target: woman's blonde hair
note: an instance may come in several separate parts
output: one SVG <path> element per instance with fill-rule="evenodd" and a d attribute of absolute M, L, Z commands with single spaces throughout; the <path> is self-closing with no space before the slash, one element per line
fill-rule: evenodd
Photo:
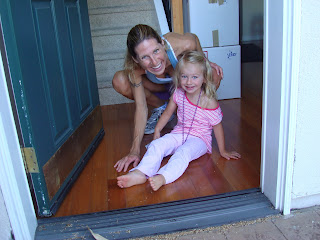
<path fill-rule="evenodd" d="M 185 65 L 186 63 L 197 64 L 202 68 L 203 75 L 205 80 L 203 83 L 202 88 L 207 97 L 217 99 L 215 85 L 213 81 L 213 76 L 212 69 L 209 62 L 205 57 L 202 52 L 194 51 L 188 51 L 181 57 L 177 65 L 176 66 L 173 77 L 174 90 L 179 87 L 181 87 L 179 80 L 180 74 L 181 74 L 181 70 Z"/>
<path fill-rule="evenodd" d="M 162 40 L 158 33 L 151 27 L 147 25 L 139 24 L 135 26 L 129 31 L 127 38 L 127 50 L 124 64 L 124 68 L 125 72 L 128 76 L 131 83 L 133 83 L 133 70 L 134 70 L 139 67 L 138 64 L 131 58 L 137 59 L 137 53 L 135 52 L 135 48 L 143 41 L 149 39 L 156 39 L 157 43 L 162 43 Z"/>

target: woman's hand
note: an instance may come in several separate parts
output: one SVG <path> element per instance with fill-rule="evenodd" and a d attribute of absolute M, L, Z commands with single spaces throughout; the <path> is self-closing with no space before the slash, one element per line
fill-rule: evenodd
<path fill-rule="evenodd" d="M 234 151 L 228 152 L 229 151 L 225 151 L 221 153 L 220 153 L 222 157 L 226 158 L 228 160 L 233 159 L 237 159 L 241 158 L 241 155 L 238 153 Z"/>
<path fill-rule="evenodd" d="M 223 77 L 223 69 L 218 65 L 216 63 L 210 62 L 210 66 L 215 69 L 218 75 L 221 75 L 221 80 Z"/>
<path fill-rule="evenodd" d="M 140 160 L 140 158 L 139 154 L 129 153 L 128 155 L 124 157 L 120 160 L 114 165 L 114 168 L 116 168 L 117 172 L 121 172 L 123 170 L 125 172 L 126 172 L 130 164 L 133 162 L 133 167 L 136 167 L 138 164 Z"/>

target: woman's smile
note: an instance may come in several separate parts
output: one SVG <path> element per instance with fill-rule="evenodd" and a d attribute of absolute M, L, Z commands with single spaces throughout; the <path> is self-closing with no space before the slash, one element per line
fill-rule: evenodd
<path fill-rule="evenodd" d="M 135 48 L 135 50 L 137 54 L 137 59 L 134 59 L 142 68 L 156 75 L 160 75 L 164 73 L 166 65 L 166 53 L 163 44 L 159 43 L 158 43 L 156 39 L 147 39 L 143 41 Z"/>
<path fill-rule="evenodd" d="M 151 68 L 154 69 L 156 71 L 157 71 L 161 70 L 162 64 L 162 62 L 161 62 L 156 66 Z"/>

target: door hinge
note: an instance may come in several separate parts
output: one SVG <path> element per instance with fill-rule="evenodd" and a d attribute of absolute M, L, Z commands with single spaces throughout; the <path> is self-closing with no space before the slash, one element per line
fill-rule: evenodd
<path fill-rule="evenodd" d="M 21 148 L 22 155 L 24 160 L 26 171 L 29 173 L 39 173 L 38 161 L 37 160 L 35 152 L 35 149 L 31 147 L 27 147 L 25 148 Z"/>

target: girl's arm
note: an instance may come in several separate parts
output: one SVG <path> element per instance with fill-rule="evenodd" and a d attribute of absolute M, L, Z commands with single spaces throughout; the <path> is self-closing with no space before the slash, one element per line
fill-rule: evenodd
<path fill-rule="evenodd" d="M 167 106 L 165 110 L 162 114 L 156 125 L 154 135 L 154 140 L 160 137 L 160 133 L 161 131 L 165 126 L 168 122 L 170 118 L 175 111 L 177 107 L 176 103 L 173 101 L 173 97 L 172 95 Z"/>
<path fill-rule="evenodd" d="M 225 146 L 225 140 L 223 128 L 221 121 L 220 123 L 214 126 L 213 127 L 214 132 L 217 142 L 219 150 L 219 151 L 222 157 L 226 158 L 227 160 L 234 159 L 238 159 L 242 156 L 240 154 L 234 151 L 228 152 L 230 151 L 226 151 Z"/>

